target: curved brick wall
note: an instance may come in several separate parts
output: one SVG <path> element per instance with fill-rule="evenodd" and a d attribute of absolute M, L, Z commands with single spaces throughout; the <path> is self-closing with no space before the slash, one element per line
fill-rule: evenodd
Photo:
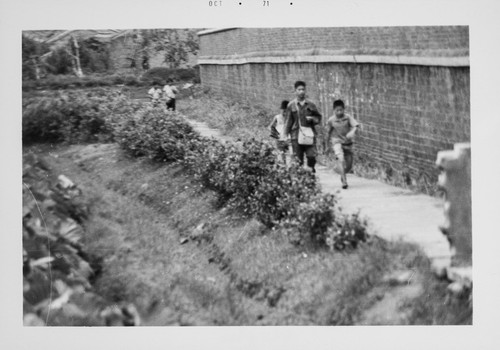
<path fill-rule="evenodd" d="M 441 150 L 452 148 L 455 142 L 470 142 L 470 78 L 468 66 L 457 67 L 368 63 L 349 63 L 335 62 L 313 63 L 301 62 L 277 63 L 223 64 L 201 64 L 201 83 L 213 91 L 238 100 L 253 102 L 257 101 L 271 112 L 275 111 L 281 100 L 293 98 L 293 83 L 299 79 L 308 82 L 308 95 L 319 107 L 326 118 L 332 114 L 332 101 L 337 98 L 345 99 L 347 111 L 364 125 L 356 144 L 358 161 L 372 164 L 383 169 L 391 168 L 400 173 L 408 173 L 413 180 L 425 177 L 433 182 L 438 178 L 435 166 L 436 153 Z M 436 27 L 421 27 L 412 29 L 402 35 L 400 27 L 389 34 L 385 28 L 368 29 L 368 36 L 376 33 L 385 39 L 380 42 L 388 48 L 390 42 L 395 47 L 409 46 L 408 38 L 414 36 L 426 36 L 426 45 L 421 41 L 411 41 L 412 47 L 443 49 L 444 42 L 452 49 L 468 49 L 468 35 L 465 27 Z M 235 29 L 201 36 L 201 56 L 207 56 L 207 52 L 227 55 L 233 47 L 241 47 L 242 52 L 250 52 L 259 38 L 263 39 L 261 50 L 267 51 L 272 42 L 268 33 L 291 33 L 291 29 Z M 330 29 L 333 33 L 349 29 L 327 28 L 293 28 L 297 35 L 295 43 L 306 43 L 305 37 L 321 32 L 324 36 L 315 40 L 319 42 L 330 36 L 323 34 Z M 284 34 L 274 36 L 276 50 L 296 44 L 287 42 L 278 45 Z M 359 45 L 368 39 L 364 38 L 352 42 L 344 41 L 338 47 Z M 217 44 L 222 37 L 227 44 L 225 50 Z M 210 47 L 211 42 L 215 43 L 215 47 Z M 357 28 L 358 33 L 365 28 Z"/>

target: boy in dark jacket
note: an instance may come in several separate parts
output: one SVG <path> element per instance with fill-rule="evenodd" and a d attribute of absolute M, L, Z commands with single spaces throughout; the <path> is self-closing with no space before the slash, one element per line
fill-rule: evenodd
<path fill-rule="evenodd" d="M 294 85 L 296 98 L 289 103 L 286 110 L 287 120 L 284 132 L 286 136 L 290 135 L 293 154 L 297 158 L 300 165 L 304 164 L 304 154 L 307 159 L 307 165 L 315 174 L 315 168 L 317 152 L 316 144 L 317 140 L 315 126 L 320 123 L 322 117 L 315 104 L 306 98 L 306 84 L 302 81 L 297 81 Z M 311 140 L 311 142 L 300 141 L 305 138 Z M 299 136 L 307 135 L 303 138 L 298 136 L 300 132 L 304 134 Z"/>

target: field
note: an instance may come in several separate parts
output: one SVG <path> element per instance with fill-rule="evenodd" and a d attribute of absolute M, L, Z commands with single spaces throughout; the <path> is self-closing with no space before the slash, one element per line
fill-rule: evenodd
<path fill-rule="evenodd" d="M 53 92 L 26 91 L 23 97 L 23 156 L 35 155 L 44 161 L 54 180 L 60 173 L 72 180 L 81 191 L 88 213 L 83 223 L 82 245 L 94 255 L 95 272 L 87 291 L 99 296 L 106 304 L 135 305 L 143 325 L 350 325 L 373 324 L 472 324 L 472 310 L 467 302 L 449 297 L 446 291 L 447 282 L 438 280 L 431 273 L 428 259 L 413 245 L 402 242 L 386 242 L 372 235 L 341 249 L 335 243 L 347 241 L 329 231 L 332 225 L 341 231 L 348 224 L 360 231 L 364 230 L 363 224 L 336 213 L 332 218 L 319 206 L 304 206 L 304 201 L 283 190 L 282 198 L 288 198 L 288 208 L 299 215 L 300 220 L 277 210 L 272 220 L 261 213 L 268 211 L 260 206 L 266 199 L 245 199 L 243 190 L 208 174 L 229 174 L 228 169 L 234 169 L 234 184 L 245 173 L 242 184 L 254 181 L 246 162 L 223 164 L 227 168 L 211 169 L 216 163 L 206 163 L 206 174 L 200 169 L 206 149 L 237 159 L 241 154 L 238 150 L 211 148 L 190 131 L 176 133 L 173 129 L 182 128 L 182 116 L 206 115 L 208 97 L 198 89 L 184 93 L 179 102 L 180 116 L 145 107 L 144 88 L 129 88 L 121 93 L 113 88 L 68 91 L 57 97 Z M 208 107 L 227 122 L 214 121 L 214 126 L 231 131 L 243 140 L 256 135 L 258 139 L 266 139 L 267 114 L 236 105 L 228 111 L 227 102 L 211 98 Z M 51 318 L 42 313 L 36 314 L 49 325 L 88 324 L 85 312 L 75 319 L 75 309 L 84 309 L 77 299 L 69 299 L 73 313 L 67 311 L 68 307 Z M 282 176 L 271 155 L 265 155 L 269 161 L 261 176 Z M 163 119 L 169 119 L 166 129 L 148 128 Z M 257 143 L 247 143 L 246 147 L 264 152 L 267 148 Z M 56 118 L 51 100 L 58 100 L 61 112 Z M 43 139 L 34 129 L 41 127 L 50 129 Z M 79 109 L 66 107 L 66 100 L 81 104 Z M 325 226 L 314 224 L 311 217 L 327 221 Z M 29 309 L 25 305 L 25 314 L 35 314 L 40 308 Z M 299 172 L 290 181 L 305 182 Z M 81 101 L 79 97 L 87 95 L 89 101 Z M 44 114 L 44 103 L 51 112 Z M 322 197 L 310 198 L 313 204 Z"/>

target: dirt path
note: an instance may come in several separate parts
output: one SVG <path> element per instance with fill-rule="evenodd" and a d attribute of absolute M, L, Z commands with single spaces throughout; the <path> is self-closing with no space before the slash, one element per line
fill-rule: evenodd
<path fill-rule="evenodd" d="M 318 178 L 324 192 L 338 193 L 340 198 L 340 205 L 345 212 L 350 213 L 360 210 L 362 215 L 368 218 L 373 232 L 384 239 L 393 240 L 400 239 L 418 244 L 430 259 L 435 267 L 449 266 L 450 260 L 450 253 L 448 243 L 437 227 L 443 222 L 443 203 L 439 199 L 386 184 L 376 180 L 365 179 L 354 175 L 348 175 L 349 190 L 342 190 L 340 176 L 324 166 L 317 166 L 317 173 Z M 202 122 L 186 119 L 201 135 L 218 139 L 225 142 L 232 141 L 231 137 L 224 135 L 218 130 L 212 129 Z"/>

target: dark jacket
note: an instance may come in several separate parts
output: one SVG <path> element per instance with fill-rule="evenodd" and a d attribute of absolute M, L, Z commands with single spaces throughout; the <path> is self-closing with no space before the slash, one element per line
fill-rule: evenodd
<path fill-rule="evenodd" d="M 315 125 L 320 124 L 322 116 L 319 112 L 315 104 L 310 101 L 306 99 L 304 105 L 302 106 L 294 99 L 288 104 L 286 112 L 286 118 L 285 135 L 290 134 L 290 138 L 294 140 L 298 139 L 299 127 L 298 121 L 300 121 L 300 125 L 304 127 L 311 127 L 315 135 L 318 133 L 315 129 Z M 307 121 L 306 116 L 313 116 L 313 121 Z M 296 106 L 298 106 L 298 111 Z"/>

